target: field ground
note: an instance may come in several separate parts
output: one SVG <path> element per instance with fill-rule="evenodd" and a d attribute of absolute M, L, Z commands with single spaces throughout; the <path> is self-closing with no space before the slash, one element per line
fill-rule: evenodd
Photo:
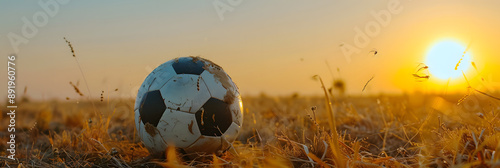
<path fill-rule="evenodd" d="M 464 95 L 446 96 L 426 95 L 416 93 L 396 96 L 383 95 L 368 97 L 332 97 L 332 111 L 325 105 L 325 97 L 302 97 L 298 95 L 287 97 L 270 97 L 265 95 L 254 97 L 243 97 L 244 111 L 244 123 L 240 136 L 230 150 L 213 155 L 200 156 L 193 159 L 181 156 L 174 148 L 167 149 L 168 156 L 164 159 L 153 159 L 135 134 L 133 106 L 134 100 L 113 100 L 95 101 L 96 109 L 87 101 L 66 100 L 62 101 L 26 102 L 20 104 L 16 117 L 16 156 L 17 160 L 6 159 L 9 135 L 6 128 L 10 119 L 5 115 L 7 110 L 2 108 L 0 140 L 0 167 L 150 167 L 161 166 L 170 167 L 193 166 L 201 167 L 210 166 L 263 167 L 360 167 L 448 167 L 452 166 L 467 167 L 500 167 L 500 102 L 479 94 L 472 94 L 457 105 Z M 330 119 L 330 111 L 334 112 L 334 120 Z M 330 125 L 334 125 L 337 131 L 332 131 Z"/>

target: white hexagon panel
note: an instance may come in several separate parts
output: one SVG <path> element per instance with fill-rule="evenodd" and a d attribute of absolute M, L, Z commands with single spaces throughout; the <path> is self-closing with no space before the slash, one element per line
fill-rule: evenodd
<path fill-rule="evenodd" d="M 198 75 L 184 74 L 178 74 L 166 83 L 160 90 L 164 98 L 165 104 L 168 109 L 172 109 L 187 112 L 194 113 L 199 110 L 204 103 L 210 98 L 209 92 L 205 84 Z"/>

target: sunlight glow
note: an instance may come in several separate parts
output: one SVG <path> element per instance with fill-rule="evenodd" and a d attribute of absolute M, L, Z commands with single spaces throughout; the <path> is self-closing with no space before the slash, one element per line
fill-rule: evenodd
<path fill-rule="evenodd" d="M 429 72 L 431 73 L 431 77 L 435 77 L 444 80 L 453 79 L 457 78 L 462 77 L 462 70 L 465 74 L 470 67 L 471 63 L 471 57 L 469 53 L 463 45 L 453 40 L 445 40 L 434 44 L 428 52 L 425 64 L 429 67 Z M 458 62 L 460 64 L 456 67 Z"/>

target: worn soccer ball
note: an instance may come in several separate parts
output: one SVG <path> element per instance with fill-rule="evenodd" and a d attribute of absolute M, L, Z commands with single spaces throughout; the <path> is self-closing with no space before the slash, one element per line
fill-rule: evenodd
<path fill-rule="evenodd" d="M 221 67 L 209 60 L 198 57 L 181 57 L 164 63 L 151 72 L 146 78 L 140 88 L 135 103 L 135 123 L 138 134 L 147 149 L 154 155 L 162 156 L 168 146 L 174 146 L 182 152 L 189 153 L 212 153 L 227 150 L 232 142 L 237 138 L 243 121 L 242 102 L 237 86 Z"/>

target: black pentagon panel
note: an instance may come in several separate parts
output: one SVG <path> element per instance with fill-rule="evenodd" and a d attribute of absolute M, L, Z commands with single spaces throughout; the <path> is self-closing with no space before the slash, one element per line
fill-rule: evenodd
<path fill-rule="evenodd" d="M 164 104 L 164 100 L 159 90 L 154 90 L 152 91 L 146 92 L 141 101 L 139 111 L 141 120 L 144 124 L 149 123 L 156 127 L 158 124 L 163 114 L 166 109 L 166 105 Z"/>
<path fill-rule="evenodd" d="M 203 66 L 204 68 L 204 64 L 202 61 L 198 60 L 193 60 L 192 58 L 186 57 L 181 57 L 183 58 L 178 58 L 172 65 L 173 69 L 175 70 L 177 74 L 190 74 L 199 75 L 204 71 Z"/>
<path fill-rule="evenodd" d="M 214 98 L 210 98 L 203 106 L 199 111 L 197 111 L 195 115 L 199 129 L 201 134 L 207 136 L 220 136 L 228 129 L 232 122 L 232 115 L 230 110 L 228 104 L 227 104 L 221 100 Z"/>

